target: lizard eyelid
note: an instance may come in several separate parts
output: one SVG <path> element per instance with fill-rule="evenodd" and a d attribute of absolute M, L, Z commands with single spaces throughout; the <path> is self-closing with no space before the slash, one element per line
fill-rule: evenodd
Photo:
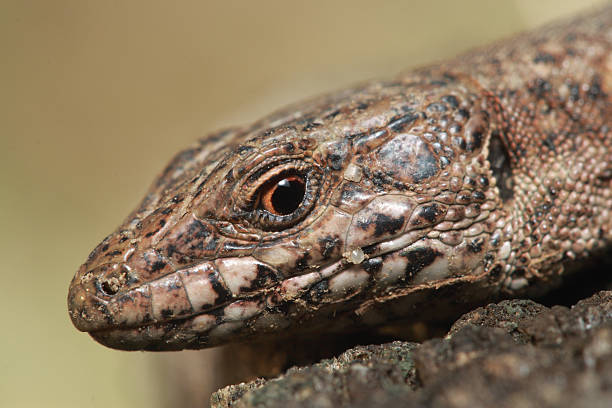
<path fill-rule="evenodd" d="M 255 179 L 240 188 L 243 193 L 241 210 L 241 214 L 250 224 L 266 231 L 280 231 L 294 226 L 306 218 L 313 208 L 320 193 L 322 175 L 316 166 L 302 161 L 291 160 L 269 168 L 263 172 Z"/>

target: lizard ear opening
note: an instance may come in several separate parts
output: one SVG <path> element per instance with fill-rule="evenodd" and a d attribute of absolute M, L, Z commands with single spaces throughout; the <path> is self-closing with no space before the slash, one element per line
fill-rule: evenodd
<path fill-rule="evenodd" d="M 505 202 L 513 198 L 514 193 L 513 189 L 514 185 L 512 176 L 511 161 L 508 151 L 498 131 L 493 131 L 490 139 L 487 159 L 490 163 L 492 173 L 495 178 L 497 187 L 498 187 L 502 201 Z"/>

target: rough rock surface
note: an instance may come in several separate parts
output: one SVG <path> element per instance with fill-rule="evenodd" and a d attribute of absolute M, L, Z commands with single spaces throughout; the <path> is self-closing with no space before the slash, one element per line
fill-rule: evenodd
<path fill-rule="evenodd" d="M 601 291 L 569 308 L 562 306 L 546 307 L 529 300 L 509 300 L 476 309 L 457 320 L 445 338 L 428 340 L 422 344 L 398 341 L 381 345 L 357 346 L 334 358 L 307 367 L 293 368 L 278 378 L 225 387 L 212 395 L 212 407 L 398 407 L 612 407 L 612 291 Z"/>

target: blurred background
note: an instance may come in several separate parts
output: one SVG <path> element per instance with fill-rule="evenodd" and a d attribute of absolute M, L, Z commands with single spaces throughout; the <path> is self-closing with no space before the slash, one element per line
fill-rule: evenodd
<path fill-rule="evenodd" d="M 569 0 L 511 1 L 305 1 L 100 1 L 64 0 L 0 1 L 0 245 L 2 292 L 0 299 L 0 407 L 154 407 L 171 405 L 175 381 L 201 381 L 197 375 L 169 379 L 168 368 L 190 359 L 194 352 L 155 354 L 109 351 L 72 327 L 66 309 L 67 287 L 74 273 L 91 249 L 117 226 L 142 197 L 150 182 L 175 152 L 210 131 L 227 125 L 247 123 L 287 103 L 373 77 L 390 76 L 401 70 L 434 61 L 551 20 L 585 10 L 602 1 Z"/>

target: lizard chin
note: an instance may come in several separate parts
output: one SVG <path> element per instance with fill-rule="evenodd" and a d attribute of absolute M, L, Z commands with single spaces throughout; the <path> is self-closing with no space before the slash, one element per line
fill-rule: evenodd
<path fill-rule="evenodd" d="M 177 321 L 160 323 L 156 323 L 134 327 L 122 328 L 114 328 L 89 332 L 90 336 L 96 341 L 104 346 L 119 350 L 130 351 L 142 350 L 151 351 L 176 351 L 185 349 L 185 341 L 194 345 L 189 348 L 198 348 L 207 347 L 208 343 L 207 339 L 199 339 L 196 335 L 190 336 L 185 333 L 179 333 L 178 327 L 193 325 L 198 316 L 190 318 Z M 196 346 L 201 343 L 204 345 Z"/>

